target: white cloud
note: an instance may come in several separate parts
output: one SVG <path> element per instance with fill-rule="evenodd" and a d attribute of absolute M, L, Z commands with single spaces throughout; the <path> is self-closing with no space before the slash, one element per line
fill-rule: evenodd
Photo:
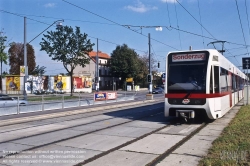
<path fill-rule="evenodd" d="M 162 2 L 167 3 L 175 3 L 177 1 L 175 0 L 161 0 Z"/>
<path fill-rule="evenodd" d="M 130 6 L 126 6 L 123 8 L 134 11 L 135 12 L 143 13 L 148 11 L 151 10 L 157 10 L 158 8 L 154 6 L 153 7 L 149 6 L 145 6 L 143 3 L 138 0 L 137 2 L 138 3 L 133 6 L 129 5 Z"/>
<path fill-rule="evenodd" d="M 51 8 L 55 7 L 56 4 L 54 3 L 48 3 L 43 6 L 47 8 Z"/>

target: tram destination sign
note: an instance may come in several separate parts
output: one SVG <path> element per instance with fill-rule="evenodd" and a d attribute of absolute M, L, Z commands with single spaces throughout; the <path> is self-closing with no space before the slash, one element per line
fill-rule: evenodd
<path fill-rule="evenodd" d="M 250 69 L 250 57 L 245 58 L 247 57 L 243 58 L 242 59 L 242 68 L 245 69 Z"/>
<path fill-rule="evenodd" d="M 192 54 L 174 54 L 172 57 L 172 62 L 176 62 L 191 61 L 201 61 L 205 60 L 206 56 L 204 53 L 196 53 Z"/>

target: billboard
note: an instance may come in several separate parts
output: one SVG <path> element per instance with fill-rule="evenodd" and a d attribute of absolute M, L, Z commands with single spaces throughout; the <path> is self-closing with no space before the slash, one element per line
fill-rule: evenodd
<path fill-rule="evenodd" d="M 106 100 L 107 96 L 106 92 L 96 92 L 94 95 L 94 99 L 95 101 Z"/>
<path fill-rule="evenodd" d="M 28 75 L 26 86 L 26 91 L 29 92 L 39 90 L 39 91 L 43 90 L 45 91 L 51 89 L 50 82 L 50 77 L 48 76 L 34 76 L 30 75 L 29 77 Z"/>
<path fill-rule="evenodd" d="M 67 76 L 57 75 L 59 76 L 54 76 L 54 89 L 57 90 L 66 90 L 67 88 L 67 84 L 69 83 L 70 84 L 67 80 L 68 76 Z"/>
<path fill-rule="evenodd" d="M 92 88 L 92 78 L 87 76 L 83 76 L 81 77 L 73 77 L 73 81 L 74 89 L 79 89 L 88 88 Z"/>
<path fill-rule="evenodd" d="M 9 91 L 15 91 L 13 90 L 17 91 L 15 90 L 19 91 L 20 89 L 20 77 L 18 76 L 6 76 L 6 90 Z"/>

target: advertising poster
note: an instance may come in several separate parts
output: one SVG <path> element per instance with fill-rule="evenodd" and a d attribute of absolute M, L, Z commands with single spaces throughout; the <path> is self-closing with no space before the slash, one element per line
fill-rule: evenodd
<path fill-rule="evenodd" d="M 117 93 L 115 92 L 107 92 L 107 98 L 108 100 L 112 100 L 117 98 Z"/>
<path fill-rule="evenodd" d="M 29 76 L 27 80 L 28 81 L 27 84 L 27 89 L 25 90 L 29 91 L 42 90 L 48 90 L 49 77 L 47 76 Z"/>
<path fill-rule="evenodd" d="M 92 87 L 92 81 L 91 77 L 84 76 L 82 77 L 73 77 L 74 90 L 75 89 L 90 88 Z"/>
<path fill-rule="evenodd" d="M 20 66 L 20 76 L 25 76 L 25 66 Z"/>
<path fill-rule="evenodd" d="M 67 82 L 67 76 L 63 76 L 59 75 L 58 76 L 54 76 L 54 89 L 57 90 L 66 90 Z"/>
<path fill-rule="evenodd" d="M 106 100 L 106 92 L 101 92 L 93 94 L 96 95 L 94 97 L 95 101 Z"/>
<path fill-rule="evenodd" d="M 15 76 L 6 76 L 6 90 L 10 90 L 8 91 L 15 90 L 20 90 L 20 77 L 18 76 L 19 77 Z"/>

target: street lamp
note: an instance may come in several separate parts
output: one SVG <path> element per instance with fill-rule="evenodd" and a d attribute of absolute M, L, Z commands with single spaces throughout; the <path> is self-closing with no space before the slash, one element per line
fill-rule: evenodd
<path fill-rule="evenodd" d="M 24 17 L 24 66 L 25 70 L 24 83 L 24 90 L 23 92 L 25 100 L 27 97 L 26 91 L 25 88 L 25 84 L 28 76 L 28 72 L 27 59 L 27 50 L 26 35 L 26 17 Z M 58 21 L 54 21 L 50 26 L 40 33 L 29 42 L 30 43 L 39 36 L 45 31 L 55 24 L 56 23 L 60 22 L 60 24 L 56 25 L 58 26 L 59 25 L 60 27 L 61 23 L 62 22 L 65 20 L 56 20 Z"/>
<path fill-rule="evenodd" d="M 99 53 L 98 46 L 98 37 L 97 40 L 97 49 L 96 60 L 95 58 L 96 62 L 96 70 L 95 77 L 96 87 L 96 91 L 99 92 L 99 62 L 98 51 Z"/>

